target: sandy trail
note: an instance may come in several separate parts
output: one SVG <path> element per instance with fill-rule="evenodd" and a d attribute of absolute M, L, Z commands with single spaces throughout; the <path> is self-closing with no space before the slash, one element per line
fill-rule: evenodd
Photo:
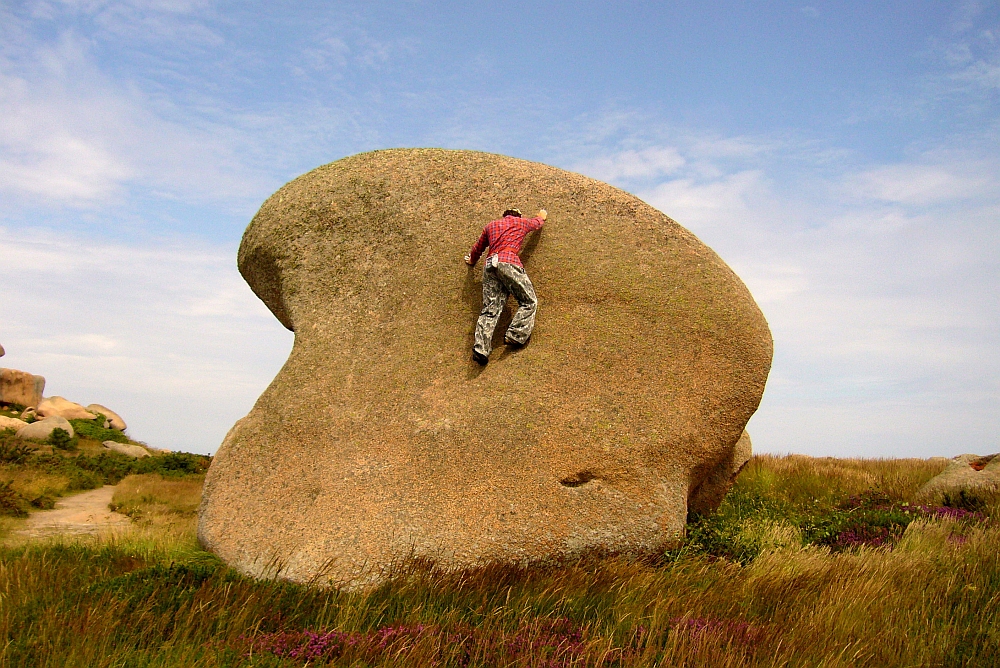
<path fill-rule="evenodd" d="M 106 486 L 61 499 L 56 502 L 54 509 L 32 513 L 27 519 L 23 528 L 13 532 L 18 535 L 35 538 L 63 535 L 93 535 L 109 530 L 127 528 L 131 521 L 127 516 L 113 512 L 108 508 L 116 487 L 108 485 Z"/>

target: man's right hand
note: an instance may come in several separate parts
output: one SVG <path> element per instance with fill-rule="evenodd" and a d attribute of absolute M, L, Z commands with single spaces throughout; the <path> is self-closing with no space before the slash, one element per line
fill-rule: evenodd
<path fill-rule="evenodd" d="M 466 255 L 464 258 L 465 263 L 470 266 L 473 266 L 470 255 Z"/>
<path fill-rule="evenodd" d="M 540 209 L 538 213 L 537 212 L 536 217 L 541 218 L 544 222 L 547 218 L 547 211 L 544 209 Z"/>

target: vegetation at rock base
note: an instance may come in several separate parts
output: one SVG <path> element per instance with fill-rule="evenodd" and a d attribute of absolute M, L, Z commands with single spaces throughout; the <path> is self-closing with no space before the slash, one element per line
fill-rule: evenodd
<path fill-rule="evenodd" d="M 453 574 L 438 573 L 428 564 L 406 564 L 388 584 L 368 593 L 350 593 L 242 577 L 196 546 L 194 526 L 202 476 L 196 473 L 146 473 L 124 477 L 112 503 L 136 519 L 130 532 L 114 537 L 44 542 L 21 540 L 9 532 L 0 551 L 0 666 L 701 666 L 994 666 L 1000 664 L 1000 527 L 1000 499 L 993 495 L 951 494 L 948 505 L 917 505 L 913 495 L 945 464 L 920 460 L 847 460 L 757 456 L 745 468 L 718 514 L 692 519 L 687 543 L 654 560 L 594 556 L 568 564 L 484 568 Z"/>
<path fill-rule="evenodd" d="M 128 444 L 132 442 L 124 433 L 113 429 L 103 427 L 105 416 L 98 413 L 98 417 L 94 420 L 75 419 L 70 421 L 77 435 L 84 438 L 88 438 L 97 442 L 112 441 Z"/>
<path fill-rule="evenodd" d="M 139 459 L 103 449 L 101 443 L 79 435 L 67 442 L 68 433 L 63 431 L 65 437 L 48 444 L 18 439 L 11 431 L 0 431 L 0 516 L 21 517 L 31 510 L 52 508 L 59 497 L 78 491 L 96 488 L 108 484 L 116 484 L 128 476 L 139 474 L 159 474 L 165 476 L 203 475 L 211 461 L 209 457 L 184 453 L 173 453 Z"/>

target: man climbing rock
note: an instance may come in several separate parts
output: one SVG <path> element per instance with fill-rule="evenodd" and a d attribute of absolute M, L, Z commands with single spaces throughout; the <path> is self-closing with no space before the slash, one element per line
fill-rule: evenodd
<path fill-rule="evenodd" d="M 475 333 L 473 360 L 485 366 L 492 350 L 492 336 L 509 295 L 513 295 L 520 305 L 505 334 L 505 342 L 508 346 L 519 347 L 526 345 L 533 329 L 537 304 L 537 300 L 533 286 L 525 271 L 519 255 L 523 241 L 527 234 L 542 227 L 548 213 L 543 209 L 532 219 L 524 219 L 517 208 L 506 210 L 500 220 L 493 221 L 486 225 L 480 237 L 465 258 L 467 265 L 474 266 L 488 246 L 489 253 L 484 264 L 483 283 L 483 302 Z"/>

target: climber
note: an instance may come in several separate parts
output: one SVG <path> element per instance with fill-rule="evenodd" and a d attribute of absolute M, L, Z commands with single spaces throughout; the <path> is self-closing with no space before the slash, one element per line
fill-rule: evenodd
<path fill-rule="evenodd" d="M 533 329 L 537 304 L 537 298 L 532 284 L 525 271 L 519 255 L 522 243 L 527 234 L 542 227 L 548 214 L 543 208 L 531 219 L 522 218 L 520 210 L 513 208 L 505 210 L 500 220 L 495 220 L 486 225 L 480 237 L 464 260 L 470 267 L 475 265 L 488 246 L 489 254 L 484 264 L 482 309 L 477 324 L 472 357 L 478 364 L 486 365 L 492 349 L 492 336 L 509 295 L 513 295 L 520 305 L 505 334 L 504 340 L 509 347 L 516 348 L 526 345 Z"/>

